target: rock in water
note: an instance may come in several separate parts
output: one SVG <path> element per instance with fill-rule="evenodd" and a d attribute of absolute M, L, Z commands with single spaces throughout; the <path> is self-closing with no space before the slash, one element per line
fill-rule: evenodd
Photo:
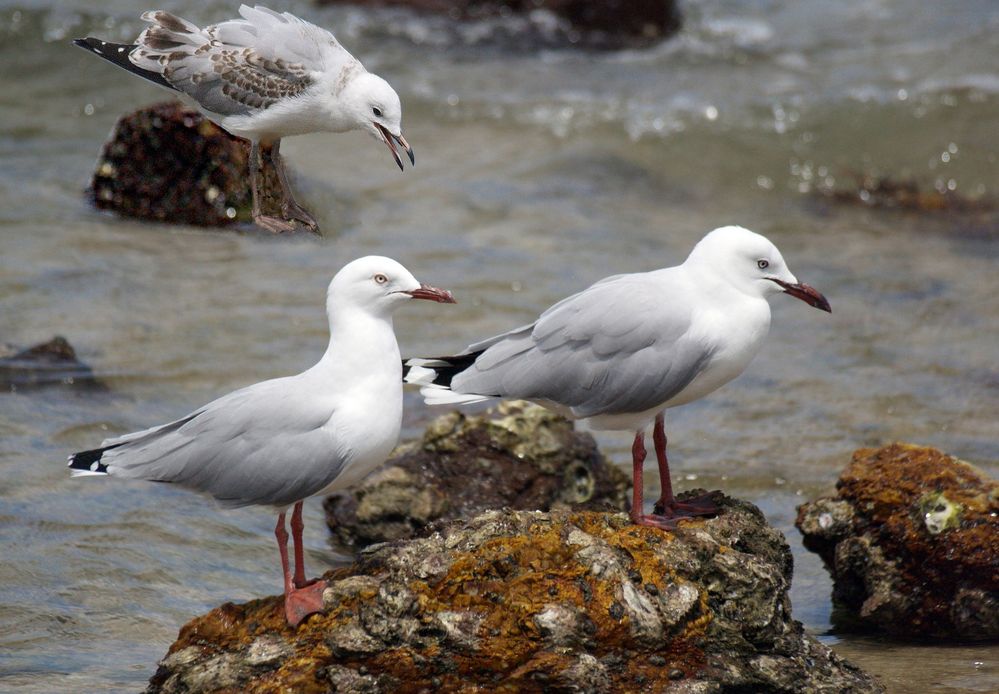
<path fill-rule="evenodd" d="M 632 525 L 625 513 L 489 511 L 467 521 L 450 522 L 428 537 L 373 545 L 350 567 L 327 573 L 326 610 L 293 629 L 286 625 L 280 596 L 220 607 L 186 625 L 150 683 L 148 692 L 266 691 L 403 693 L 430 692 L 854 692 L 882 692 L 879 683 L 807 635 L 790 616 L 791 553 L 780 532 L 769 526 L 755 506 L 723 497 L 720 517 L 686 521 L 674 532 Z"/>
<path fill-rule="evenodd" d="M 12 391 L 54 385 L 85 385 L 92 388 L 104 388 L 103 384 L 96 379 L 90 366 L 80 361 L 70 343 L 63 336 L 55 336 L 51 340 L 21 350 L 7 345 L 0 345 L 0 388 Z"/>
<path fill-rule="evenodd" d="M 643 46 L 659 41 L 679 31 L 682 24 L 682 16 L 676 0 L 320 0 L 321 4 L 342 4 L 346 3 L 373 6 L 404 6 L 419 11 L 445 14 L 456 20 L 477 20 L 496 17 L 506 18 L 513 14 L 525 16 L 540 12 L 556 18 L 567 27 L 565 38 L 574 43 L 580 42 L 589 47 L 614 49 L 626 46 Z"/>
<path fill-rule="evenodd" d="M 401 447 L 383 466 L 354 489 L 327 499 L 325 505 L 329 527 L 339 543 L 352 548 L 424 534 L 436 521 L 470 517 L 486 510 L 506 507 L 525 510 L 547 510 L 566 507 L 606 510 L 629 510 L 630 479 L 606 461 L 589 434 L 576 432 L 571 422 L 542 407 L 523 401 L 507 401 L 479 416 L 466 416 L 454 411 L 435 419 L 421 440 Z"/>
<path fill-rule="evenodd" d="M 251 203 L 248 164 L 250 142 L 229 134 L 197 112 L 176 101 L 170 101 L 143 108 L 119 119 L 98 161 L 88 194 L 94 206 L 129 217 L 204 226 L 223 226 L 239 221 L 248 221 Z M 269 166 L 263 170 L 266 193 L 264 209 L 276 209 L 279 189 L 276 174 Z"/>
<path fill-rule="evenodd" d="M 834 580 L 833 601 L 859 620 L 860 626 L 907 638 L 999 639 L 999 484 L 971 465 L 931 448 L 898 443 L 878 449 L 859 449 L 837 483 L 837 497 L 824 498 L 799 506 L 796 524 L 804 536 L 805 546 L 821 555 Z"/>

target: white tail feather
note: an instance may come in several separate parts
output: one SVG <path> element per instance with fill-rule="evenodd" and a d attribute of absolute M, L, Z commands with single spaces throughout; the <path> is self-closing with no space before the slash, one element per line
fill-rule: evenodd
<path fill-rule="evenodd" d="M 437 375 L 436 371 L 421 365 L 412 365 L 413 360 L 409 361 L 410 368 L 403 380 L 407 383 L 428 386 L 432 385 Z"/>
<path fill-rule="evenodd" d="M 107 476 L 108 472 L 102 472 L 85 470 L 71 469 L 70 472 L 73 478 L 77 477 L 90 476 Z"/>
<path fill-rule="evenodd" d="M 424 385 L 420 390 L 426 404 L 431 405 L 467 404 L 491 401 L 497 398 L 474 394 L 466 394 L 456 393 L 442 386 L 428 385 Z"/>

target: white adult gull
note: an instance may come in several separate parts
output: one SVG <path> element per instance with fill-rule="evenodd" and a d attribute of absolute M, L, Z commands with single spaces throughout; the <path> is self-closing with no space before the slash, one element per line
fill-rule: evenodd
<path fill-rule="evenodd" d="M 387 145 L 400 169 L 404 167 L 396 144 L 402 147 L 415 165 L 415 154 L 401 133 L 401 107 L 398 95 L 384 79 L 367 71 L 330 32 L 289 13 L 278 13 L 261 6 L 240 6 L 240 18 L 201 28 L 163 10 L 146 11 L 141 18 L 152 25 L 143 31 L 134 44 L 117 44 L 94 38 L 76 39 L 73 43 L 142 78 L 190 97 L 210 119 L 232 134 L 251 140 L 250 174 L 254 222 L 276 233 L 294 230 L 296 220 L 318 233 L 317 221 L 295 201 L 279 151 L 282 137 L 318 132 L 366 131 Z M 269 161 L 276 171 L 282 190 L 282 219 L 262 214 L 260 165 Z"/>
<path fill-rule="evenodd" d="M 772 320 L 768 297 L 784 292 L 828 313 L 831 309 L 823 294 L 794 278 L 777 248 L 767 238 L 740 227 L 729 226 L 711 231 L 695 246 L 684 264 L 651 272 L 611 276 L 553 305 L 533 323 L 474 344 L 456 356 L 406 360 L 405 380 L 419 384 L 427 404 L 469 403 L 494 398 L 530 399 L 572 419 L 587 420 L 594 428 L 635 431 L 632 451 L 634 479 L 632 517 L 635 523 L 665 528 L 674 527 L 677 518 L 716 514 L 717 506 L 706 496 L 681 502 L 673 496 L 667 459 L 664 410 L 700 399 L 740 374 L 760 349 Z M 652 424 L 662 492 L 651 516 L 643 513 L 642 476 L 645 457 L 644 432 Z"/>
<path fill-rule="evenodd" d="M 352 261 L 337 273 L 329 285 L 326 304 L 331 342 L 318 364 L 297 375 L 260 382 L 224 396 L 175 421 L 138 432 L 104 440 L 99 448 L 70 455 L 68 463 L 74 475 L 100 475 L 172 483 L 212 496 L 224 506 L 267 505 L 278 510 L 276 535 L 281 557 L 287 620 L 294 625 L 322 607 L 323 581 L 306 581 L 302 540 L 302 500 L 355 484 L 386 458 L 399 439 L 402 413 L 402 366 L 392 322 L 393 311 L 414 298 L 454 304 L 450 292 L 420 283 L 402 265 L 386 257 L 371 256 Z M 294 576 L 289 569 L 285 513 L 293 505 L 291 522 L 295 559 Z"/>

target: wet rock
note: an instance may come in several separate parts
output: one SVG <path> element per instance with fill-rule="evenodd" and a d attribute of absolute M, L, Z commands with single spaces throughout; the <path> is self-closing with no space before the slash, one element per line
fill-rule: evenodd
<path fill-rule="evenodd" d="M 285 624 L 281 596 L 218 608 L 186 625 L 150 683 L 148 692 L 273 691 L 421 692 L 494 691 L 541 692 L 879 692 L 880 684 L 804 633 L 790 615 L 791 553 L 780 532 L 767 525 L 760 511 L 749 504 L 721 496 L 722 513 L 717 518 L 685 521 L 673 532 L 632 525 L 626 514 L 579 511 L 488 511 L 469 520 L 448 522 L 428 537 L 379 544 L 364 550 L 354 565 L 327 573 L 326 609 L 293 630 Z"/>
<path fill-rule="evenodd" d="M 894 209 L 924 213 L 949 212 L 966 214 L 990 212 L 996 210 L 994 202 L 985 198 L 972 198 L 949 188 L 943 183 L 935 187 L 920 185 L 915 179 L 903 179 L 865 174 L 854 177 L 852 184 L 838 187 L 820 187 L 816 189 L 819 194 L 838 203 L 863 205 L 874 208 Z"/>
<path fill-rule="evenodd" d="M 908 638 L 999 639 L 999 484 L 971 465 L 931 448 L 897 443 L 878 449 L 859 449 L 837 483 L 837 497 L 821 499 L 799 506 L 796 524 L 804 536 L 805 546 L 821 555 L 835 582 L 832 599 L 859 624 L 840 618 L 843 627 L 858 626 Z"/>
<path fill-rule="evenodd" d="M 505 507 L 529 510 L 547 510 L 567 507 L 612 510 L 628 510 L 629 478 L 606 461 L 589 434 L 576 432 L 569 421 L 535 404 L 508 401 L 480 416 L 465 416 L 455 411 L 434 419 L 421 440 L 404 446 L 377 471 L 352 490 L 326 500 L 327 520 L 337 543 L 350 547 L 361 547 L 374 543 L 412 537 L 429 531 L 435 522 L 471 516 L 485 510 Z"/>
<path fill-rule="evenodd" d="M 94 206 L 128 217 L 205 226 L 222 226 L 250 219 L 251 199 L 248 168 L 249 142 L 231 135 L 193 110 L 176 101 L 168 101 L 143 108 L 120 118 L 102 151 L 88 193 Z M 277 210 L 280 190 L 275 171 L 265 167 L 265 210 Z"/>
<path fill-rule="evenodd" d="M 564 36 L 568 41 L 581 42 L 590 47 L 608 48 L 651 44 L 677 32 L 682 24 L 682 16 L 675 0 L 382 0 L 319 0 L 319 4 L 345 4 L 375 6 L 404 6 L 419 11 L 446 15 L 457 20 L 472 20 L 519 15 L 529 16 L 540 11 L 545 12 L 559 19 L 565 26 Z"/>
<path fill-rule="evenodd" d="M 64 337 L 56 336 L 50 340 L 21 350 L 9 345 L 0 345 L 0 388 L 13 391 L 53 385 L 74 386 L 84 386 L 92 388 L 104 387 L 95 377 L 91 368 L 76 357 L 75 350 Z"/>

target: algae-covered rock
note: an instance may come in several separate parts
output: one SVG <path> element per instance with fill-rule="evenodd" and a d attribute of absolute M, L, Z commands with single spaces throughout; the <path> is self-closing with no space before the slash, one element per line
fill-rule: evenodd
<path fill-rule="evenodd" d="M 121 117 L 115 127 L 99 158 L 88 193 L 94 206 L 130 217 L 205 226 L 222 226 L 248 220 L 252 201 L 249 183 L 249 142 L 229 134 L 197 112 L 176 101 L 168 101 L 143 108 Z M 269 166 L 263 170 L 265 189 L 265 209 L 275 208 L 279 189 L 276 173 Z"/>
<path fill-rule="evenodd" d="M 910 638 L 999 639 L 999 484 L 974 467 L 935 449 L 904 444 L 893 444 L 882 448 L 858 450 L 837 484 L 838 495 L 799 506 L 797 527 L 803 533 L 806 547 L 820 554 L 834 578 L 834 601 L 866 627 Z"/>
<path fill-rule="evenodd" d="M 572 423 L 542 407 L 522 401 L 505 402 L 479 416 L 465 416 L 455 411 L 437 418 L 430 425 L 421 440 L 405 446 L 356 488 L 326 500 L 327 521 L 338 543 L 351 547 L 362 547 L 372 543 L 411 537 L 425 532 L 437 521 L 470 517 L 486 509 L 504 508 L 542 510 L 567 507 L 627 511 L 630 482 L 626 475 L 606 461 L 590 435 L 575 431 Z"/>
<path fill-rule="evenodd" d="M 86 386 L 92 388 L 103 388 L 103 384 L 96 379 L 91 368 L 77 358 L 75 350 L 63 336 L 55 336 L 49 341 L 22 349 L 7 345 L 0 345 L 0 389 L 9 390 L 21 390 L 53 385 L 72 386 Z"/>
<path fill-rule="evenodd" d="M 683 521 L 674 532 L 633 525 L 626 514 L 577 511 L 489 511 L 469 520 L 446 523 L 428 537 L 378 544 L 363 551 L 355 565 L 327 573 L 326 608 L 294 629 L 286 626 L 281 596 L 218 608 L 186 625 L 150 683 L 149 692 L 539 692 L 878 692 L 880 684 L 804 633 L 790 615 L 791 554 L 783 537 L 753 505 L 723 497 L 718 518 Z"/>

